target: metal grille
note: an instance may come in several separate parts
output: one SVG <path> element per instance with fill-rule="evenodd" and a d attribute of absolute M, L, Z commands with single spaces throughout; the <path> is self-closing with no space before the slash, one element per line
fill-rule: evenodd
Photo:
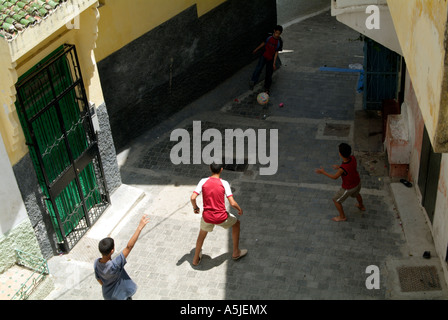
<path fill-rule="evenodd" d="M 348 137 L 350 133 L 351 127 L 350 125 L 340 124 L 332 124 L 328 123 L 325 125 L 324 132 L 324 136 L 346 137 Z"/>
<path fill-rule="evenodd" d="M 232 164 L 225 164 L 225 158 L 223 158 L 223 169 L 237 172 L 243 172 L 247 170 L 248 166 L 247 159 L 244 159 L 244 163 L 242 164 L 237 164 L 236 161 L 238 160 L 234 159 Z"/>
<path fill-rule="evenodd" d="M 436 268 L 433 266 L 419 266 L 417 267 L 399 267 L 398 272 L 401 289 L 404 292 L 427 291 L 437 290 L 441 290 L 440 282 Z"/>
<path fill-rule="evenodd" d="M 192 157 L 190 157 L 190 164 L 185 164 L 181 166 L 177 166 L 172 163 L 170 159 L 170 154 L 173 148 L 178 142 L 169 140 L 169 136 L 165 140 L 161 140 L 155 145 L 150 147 L 147 152 L 143 157 L 141 161 L 137 166 L 140 168 L 161 171 L 165 170 L 170 172 L 175 175 L 179 173 L 191 177 L 208 177 L 210 173 L 209 165 L 201 164 L 193 164 Z M 241 158 L 244 159 L 244 163 L 240 164 L 236 164 L 236 157 L 232 158 L 232 162 L 225 164 L 225 138 L 222 140 L 222 148 L 224 155 L 223 161 L 225 170 L 238 173 L 244 172 L 248 169 L 247 147 L 245 143 L 244 147 L 245 153 Z M 205 122 L 201 122 L 201 136 L 206 129 L 218 129 L 224 138 L 225 136 L 225 130 L 229 128 L 222 124 L 204 121 Z M 193 134 L 193 124 L 188 124 L 183 128 L 188 131 L 191 137 Z M 208 143 L 207 141 L 201 141 L 201 151 Z M 238 127 L 245 132 L 249 128 L 242 126 Z M 233 155 L 235 155 L 235 150 L 233 150 Z"/>
<path fill-rule="evenodd" d="M 365 72 L 364 95 L 364 109 L 371 110 L 381 110 L 383 100 L 392 99 L 396 98 L 397 94 L 399 75 L 401 64 L 400 56 L 396 53 L 390 50 L 369 38 L 365 38 L 364 55 L 364 68 Z"/>
<path fill-rule="evenodd" d="M 0 300 L 26 300 L 37 288 L 41 282 L 43 282 L 49 273 L 48 265 L 46 260 L 16 249 L 15 251 L 16 255 L 16 264 L 11 267 L 3 273 L 0 274 Z"/>
<path fill-rule="evenodd" d="M 75 46 L 67 45 L 58 49 L 22 77 L 17 84 L 17 109 L 40 185 L 46 197 L 45 202 L 50 215 L 61 250 L 67 252 L 71 249 L 88 229 L 98 218 L 110 202 L 98 147 L 96 134 L 94 130 Z"/>

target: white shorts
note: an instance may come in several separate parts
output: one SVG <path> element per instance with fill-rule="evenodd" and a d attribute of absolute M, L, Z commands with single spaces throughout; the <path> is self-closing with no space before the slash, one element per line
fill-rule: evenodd
<path fill-rule="evenodd" d="M 212 232 L 215 226 L 219 226 L 225 229 L 228 229 L 232 227 L 238 220 L 233 214 L 229 213 L 228 212 L 228 217 L 223 223 L 219 224 L 206 223 L 202 217 L 201 220 L 200 226 L 201 230 L 209 232 Z"/>
<path fill-rule="evenodd" d="M 352 189 L 347 190 L 342 188 L 333 196 L 333 199 L 334 201 L 342 204 L 348 197 L 352 197 L 355 198 L 360 193 L 361 187 L 361 183 L 359 183 L 359 185 Z"/>

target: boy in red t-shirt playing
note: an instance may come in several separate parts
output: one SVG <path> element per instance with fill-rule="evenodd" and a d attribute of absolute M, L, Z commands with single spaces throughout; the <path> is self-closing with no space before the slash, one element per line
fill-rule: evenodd
<path fill-rule="evenodd" d="M 333 168 L 338 171 L 334 174 L 329 174 L 321 167 L 320 169 L 316 169 L 315 172 L 319 174 L 323 174 L 330 178 L 335 180 L 342 176 L 342 188 L 333 196 L 333 201 L 339 213 L 339 217 L 335 217 L 331 220 L 339 222 L 347 220 L 343 209 L 342 204 L 348 197 L 353 197 L 357 199 L 358 203 L 356 206 L 362 211 L 366 210 L 363 204 L 363 200 L 360 194 L 361 186 L 361 182 L 359 174 L 357 170 L 357 162 L 355 157 L 351 155 L 352 151 L 351 147 L 345 143 L 341 143 L 339 146 L 339 154 L 343 161 L 341 165 L 334 165 Z"/>
<path fill-rule="evenodd" d="M 283 50 L 283 41 L 281 35 L 283 31 L 283 26 L 277 25 L 274 29 L 273 34 L 267 37 L 257 48 L 253 50 L 253 54 L 257 53 L 259 50 L 263 49 L 263 52 L 259 59 L 258 63 L 252 75 L 250 82 L 250 88 L 252 91 L 254 86 L 258 81 L 259 77 L 265 65 L 266 66 L 266 70 L 264 87 L 266 93 L 270 94 L 270 88 L 272 84 L 272 79 L 273 73 L 277 68 L 276 64 L 279 52 Z"/>
<path fill-rule="evenodd" d="M 223 168 L 222 164 L 213 164 L 209 166 L 213 174 L 209 178 L 205 178 L 200 181 L 190 198 L 195 214 L 199 214 L 200 210 L 196 203 L 196 199 L 202 192 L 203 198 L 203 212 L 201 220 L 200 229 L 196 245 L 195 255 L 193 259 L 193 266 L 198 266 L 201 260 L 201 251 L 203 243 L 208 233 L 213 231 L 215 224 L 225 229 L 232 228 L 233 251 L 232 258 L 236 260 L 248 254 L 246 249 L 239 250 L 240 221 L 233 215 L 226 210 L 225 201 L 226 196 L 232 207 L 238 210 L 238 215 L 242 215 L 243 211 L 233 197 L 230 186 L 228 182 L 220 178 Z"/>

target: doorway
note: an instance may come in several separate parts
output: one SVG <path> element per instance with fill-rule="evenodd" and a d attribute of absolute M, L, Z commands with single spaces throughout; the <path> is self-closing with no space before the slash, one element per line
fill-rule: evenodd
<path fill-rule="evenodd" d="M 434 153 L 426 127 L 424 129 L 419 172 L 418 184 L 422 197 L 422 205 L 425 209 L 432 224 L 433 222 L 436 202 L 441 162 L 442 155 L 438 153 Z"/>
<path fill-rule="evenodd" d="M 77 243 L 104 211 L 110 203 L 95 131 L 93 125 L 75 46 L 71 45 L 63 45 L 22 76 L 16 85 L 17 95 L 16 109 L 21 123 L 35 171 L 44 196 L 44 202 L 52 223 L 60 250 L 67 253 Z"/>

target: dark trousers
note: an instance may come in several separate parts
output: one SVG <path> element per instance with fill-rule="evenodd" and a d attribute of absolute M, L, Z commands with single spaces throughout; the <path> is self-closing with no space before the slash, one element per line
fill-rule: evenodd
<path fill-rule="evenodd" d="M 265 82 L 264 86 L 266 90 L 269 90 L 271 86 L 272 82 L 272 77 L 274 70 L 273 66 L 273 62 L 272 60 L 268 60 L 263 56 L 261 56 L 255 69 L 251 80 L 254 84 L 257 83 L 264 66 L 266 66 L 266 71 Z"/>

